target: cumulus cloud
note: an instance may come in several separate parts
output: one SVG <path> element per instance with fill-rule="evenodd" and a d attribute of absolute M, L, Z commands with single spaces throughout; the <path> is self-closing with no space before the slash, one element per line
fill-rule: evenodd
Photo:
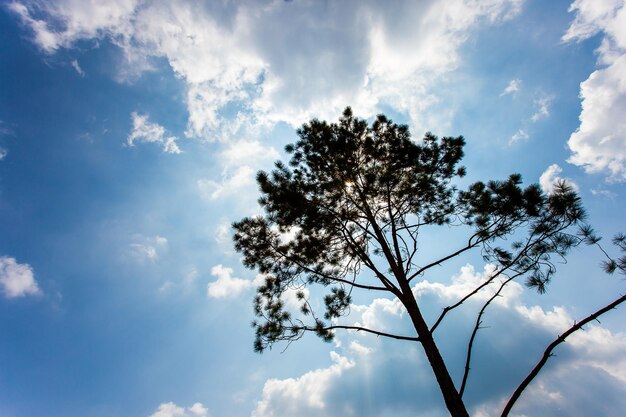
<path fill-rule="evenodd" d="M 584 40 L 599 33 L 603 34 L 602 44 L 597 50 L 599 63 L 606 66 L 593 72 L 581 85 L 580 95 L 582 99 L 582 108 L 579 127 L 569 138 L 568 144 L 572 154 L 568 162 L 581 166 L 589 173 L 607 172 L 611 181 L 626 181 L 626 120 L 623 116 L 626 112 L 626 6 L 623 0 L 606 0 L 602 1 L 576 0 L 569 9 L 577 14 L 562 39 L 566 42 Z"/>
<path fill-rule="evenodd" d="M 129 245 L 132 256 L 141 261 L 149 261 L 154 262 L 159 259 L 159 254 L 167 248 L 168 239 L 167 238 L 157 235 L 153 237 L 144 237 L 140 235 L 135 235 L 133 239 L 137 241 Z"/>
<path fill-rule="evenodd" d="M 556 184 L 563 181 L 570 186 L 575 190 L 578 190 L 578 186 L 571 180 L 567 178 L 563 178 L 558 175 L 562 172 L 562 168 L 557 164 L 552 164 L 544 171 L 540 177 L 539 182 L 542 189 L 544 193 L 549 194 L 553 193 Z"/>
<path fill-rule="evenodd" d="M 135 112 L 131 112 L 132 125 L 133 123 L 132 129 L 127 138 L 127 142 L 128 146 L 134 146 L 135 142 L 154 143 L 158 144 L 163 148 L 163 152 L 177 154 L 182 153 L 176 142 L 178 138 L 174 136 L 170 136 L 166 134 L 165 128 L 155 123 L 150 122 L 147 115 L 141 115 Z"/>
<path fill-rule="evenodd" d="M 181 407 L 172 402 L 160 404 L 156 412 L 150 415 L 150 417 L 208 417 L 209 415 L 208 409 L 201 403 L 198 402 L 187 408 Z"/>
<path fill-rule="evenodd" d="M 41 292 L 35 279 L 33 270 L 31 266 L 27 264 L 19 264 L 14 257 L 2 256 L 0 259 L 0 288 L 6 298 L 14 298 L 40 294 Z"/>
<path fill-rule="evenodd" d="M 251 416 L 255 417 L 278 416 L 301 416 L 310 415 L 311 410 L 328 415 L 328 413 L 335 413 L 339 410 L 327 407 L 327 398 L 331 380 L 340 377 L 344 371 L 353 367 L 356 363 L 334 352 L 329 353 L 334 364 L 328 367 L 308 372 L 300 377 L 281 380 L 275 379 L 268 380 L 265 384 L 263 390 L 263 398 L 257 405 Z M 310 411 L 305 414 L 301 414 L 305 409 Z"/>
<path fill-rule="evenodd" d="M 189 114 L 186 135 L 211 140 L 219 140 L 236 136 L 256 126 L 269 126 L 279 121 L 298 125 L 314 116 L 326 119 L 333 118 L 348 104 L 353 104 L 358 115 L 370 116 L 389 106 L 408 115 L 418 130 L 422 129 L 426 111 L 439 100 L 436 85 L 444 75 L 457 68 L 460 61 L 459 49 L 477 28 L 508 20 L 519 12 L 523 0 L 491 0 L 478 2 L 470 0 L 403 2 L 391 8 L 377 1 L 341 2 L 230 2 L 206 3 L 191 1 L 116 1 L 106 2 L 61 0 L 49 3 L 21 0 L 10 3 L 9 7 L 33 33 L 33 41 L 48 53 L 71 47 L 79 40 L 106 38 L 120 47 L 124 54 L 126 72 L 151 68 L 149 62 L 152 58 L 165 58 L 174 72 L 187 86 L 186 102 Z"/>
<path fill-rule="evenodd" d="M 233 277 L 233 269 L 222 266 L 224 265 L 219 264 L 211 268 L 211 275 L 217 277 L 217 280 L 208 284 L 207 289 L 207 295 L 211 298 L 231 298 L 236 297 L 240 294 L 249 289 L 254 288 L 262 282 L 262 276 L 258 276 L 254 281 Z"/>
<path fill-rule="evenodd" d="M 338 340 L 330 366 L 290 378 L 267 380 L 253 417 L 265 417 L 282 415 L 328 417 L 338 415 L 369 417 L 399 415 L 446 416 L 445 408 L 427 361 L 418 345 L 410 342 L 399 342 L 355 332 L 337 333 Z M 575 321 L 563 306 L 547 309 L 523 303 L 523 286 L 512 281 L 507 291 L 494 301 L 483 320 L 483 327 L 478 334 L 479 349 L 475 350 L 468 385 L 465 396 L 471 414 L 484 417 L 498 415 L 508 397 L 537 361 L 547 345 Z M 514 415 L 571 416 L 604 415 L 617 417 L 626 404 L 626 379 L 623 371 L 626 367 L 626 334 L 613 332 L 596 324 L 576 333 L 557 349 L 557 355 L 526 391 L 514 409 Z M 435 335 L 457 384 L 464 365 L 464 350 L 478 307 L 495 292 L 495 287 L 483 289 L 476 299 L 465 304 L 464 311 L 451 313 Z M 447 283 L 421 281 L 413 289 L 424 311 L 440 312 L 441 308 L 459 299 L 493 272 L 493 266 L 487 265 L 482 272 L 467 264 Z M 403 307 L 395 300 L 377 299 L 368 304 L 352 305 L 350 322 L 373 326 L 383 325 L 387 330 L 410 335 L 412 330 Z M 579 383 L 584 376 L 585 384 Z"/>
<path fill-rule="evenodd" d="M 522 83 L 520 79 L 512 79 L 507 86 L 502 92 L 500 96 L 510 95 L 514 95 L 519 91 L 521 87 L 521 83 Z"/>

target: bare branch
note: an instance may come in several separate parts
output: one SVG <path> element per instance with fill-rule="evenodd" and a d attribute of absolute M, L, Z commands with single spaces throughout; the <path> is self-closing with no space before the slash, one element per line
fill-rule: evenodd
<path fill-rule="evenodd" d="M 568 336 L 579 330 L 588 323 L 595 320 L 602 315 L 615 308 L 626 300 L 626 295 L 621 296 L 609 304 L 593 313 L 571 327 L 561 335 L 554 340 L 545 350 L 542 357 L 528 375 L 517 388 L 507 403 L 502 412 L 501 417 L 505 417 L 508 416 L 513 406 L 527 387 L 532 381 L 536 377 L 552 355 L 552 351 L 560 344 L 564 342 Z"/>
<path fill-rule="evenodd" d="M 330 330 L 341 329 L 359 331 L 365 332 L 381 336 L 399 340 L 405 340 L 419 342 L 421 338 L 415 337 L 399 335 L 383 332 L 363 327 L 358 326 L 338 325 L 333 325 L 331 326 L 323 327 L 321 330 L 329 331 Z M 314 327 L 308 326 L 299 328 L 300 330 L 311 331 L 317 331 L 321 329 L 319 329 Z"/>
<path fill-rule="evenodd" d="M 466 358 L 466 362 L 461 386 L 459 391 L 459 395 L 463 396 L 469 374 L 470 369 L 471 357 L 474 341 L 478 331 L 482 322 L 481 320 L 484 313 L 493 300 L 498 297 L 506 285 L 518 275 L 513 275 L 515 276 L 510 277 L 504 281 L 502 283 L 494 295 L 487 300 L 482 307 L 477 316 L 475 325 L 472 332 L 468 345 Z"/>

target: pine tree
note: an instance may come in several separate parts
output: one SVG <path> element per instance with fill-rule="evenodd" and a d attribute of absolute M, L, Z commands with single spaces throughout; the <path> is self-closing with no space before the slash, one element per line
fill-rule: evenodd
<path fill-rule="evenodd" d="M 468 377 L 472 346 L 478 327 L 479 319 L 469 342 L 465 372 L 460 386 L 456 387 L 432 334 L 447 315 L 488 285 L 497 288 L 496 297 L 511 280 L 524 280 L 527 286 L 543 292 L 556 270 L 552 258 L 565 256 L 569 249 L 587 240 L 593 240 L 592 231 L 584 225 L 585 214 L 577 193 L 562 181 L 550 195 L 545 195 L 537 184 L 522 187 L 521 175 L 515 174 L 502 181 L 476 182 L 466 190 L 458 190 L 454 181 L 465 175 L 465 168 L 460 166 L 465 142 L 463 137 L 437 137 L 429 133 L 419 142 L 413 141 L 406 126 L 396 124 L 381 114 L 371 125 L 353 116 L 351 109 L 347 108 L 337 124 L 314 120 L 298 129 L 299 140 L 285 148 L 291 159 L 288 164 L 277 162 L 271 173 L 259 172 L 257 176 L 264 214 L 233 223 L 235 248 L 242 254 L 245 266 L 263 273 L 266 281 L 257 290 L 254 307 L 257 319 L 253 324 L 256 332 L 255 349 L 260 352 L 278 342 L 299 340 L 305 332 L 313 332 L 328 342 L 339 329 L 350 329 L 420 343 L 441 391 L 446 406 L 452 416 L 468 416 L 462 397 Z M 471 292 L 443 310 L 435 323 L 427 323 L 418 300 L 412 292 L 412 283 L 428 274 L 431 268 L 471 251 L 480 251 L 485 260 L 496 265 L 493 273 Z M 413 335 L 392 334 L 384 330 L 338 324 L 336 319 L 348 313 L 353 291 L 379 292 L 401 300 L 415 330 Z M 439 259 L 421 259 L 419 239 L 427 229 L 462 225 L 467 232 L 467 239 L 451 247 L 450 252 Z M 284 293 L 294 291 L 300 304 L 300 311 L 290 311 L 284 300 Z M 489 304 L 489 299 L 480 311 L 481 316 Z"/>

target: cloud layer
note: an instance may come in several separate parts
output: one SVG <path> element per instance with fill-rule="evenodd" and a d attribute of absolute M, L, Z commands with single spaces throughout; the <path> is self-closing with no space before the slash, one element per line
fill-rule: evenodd
<path fill-rule="evenodd" d="M 376 1 L 318 3 L 313 1 L 290 2 L 276 1 L 215 3 L 148 1 L 79 2 L 66 0 L 50 3 L 22 0 L 7 5 L 31 31 L 33 40 L 46 54 L 71 47 L 79 41 L 107 39 L 122 48 L 124 58 L 120 63 L 119 77 L 131 79 L 152 68 L 154 58 L 165 58 L 174 72 L 187 86 L 186 102 L 189 114 L 186 135 L 212 140 L 220 140 L 256 126 L 268 126 L 280 121 L 296 126 L 313 117 L 331 118 L 351 103 L 359 115 L 368 116 L 380 111 L 381 106 L 389 106 L 408 115 L 419 132 L 425 124 L 424 113 L 437 101 L 436 84 L 445 74 L 455 69 L 459 62 L 459 48 L 478 27 L 506 20 L 519 13 L 522 0 L 491 0 L 478 2 L 471 0 L 400 2 L 392 8 Z"/>
<path fill-rule="evenodd" d="M 292 378 L 267 380 L 253 417 L 285 416 L 446 416 L 445 409 L 427 361 L 418 346 L 410 342 L 392 341 L 358 333 L 337 333 L 336 351 L 331 352 L 331 365 Z M 484 319 L 478 338 L 465 398 L 473 416 L 497 416 L 509 395 L 537 361 L 546 345 L 575 321 L 564 308 L 559 307 L 549 310 L 533 305 L 526 305 L 522 300 L 523 287 L 514 282 L 492 305 Z M 611 332 L 597 324 L 573 335 L 557 349 L 557 354 L 524 394 L 515 407 L 513 415 L 572 416 L 603 415 L 617 417 L 626 405 L 626 355 L 626 334 Z M 463 367 L 465 347 L 479 304 L 493 294 L 493 289 L 485 289 L 464 311 L 453 313 L 435 334 L 454 378 L 458 381 Z M 424 310 L 437 312 L 474 288 L 493 268 L 488 266 L 482 271 L 475 271 L 471 265 L 467 265 L 447 284 L 424 281 L 416 284 L 414 290 Z M 352 306 L 351 322 L 409 333 L 411 329 L 404 310 L 397 300 L 377 299 L 370 304 Z"/>

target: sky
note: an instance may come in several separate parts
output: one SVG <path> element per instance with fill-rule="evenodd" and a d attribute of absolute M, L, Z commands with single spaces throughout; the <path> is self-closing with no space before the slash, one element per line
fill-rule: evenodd
<path fill-rule="evenodd" d="M 426 133 L 466 137 L 467 181 L 502 179 L 515 172 L 549 192 L 559 178 L 576 187 L 607 252 L 617 256 L 609 238 L 626 229 L 626 3 L 622 0 L 568 0 L 330 1 L 0 0 L 0 417 L 60 416 L 144 417 L 445 416 L 443 402 L 419 345 L 339 332 L 333 344 L 308 336 L 288 346 L 280 345 L 260 355 L 253 352 L 252 303 L 258 273 L 245 269 L 231 243 L 230 223 L 260 212 L 254 173 L 285 157 L 284 146 L 297 140 L 296 129 L 313 118 L 335 121 L 349 105 L 357 116 L 371 121 L 380 112 L 409 127 L 416 142 Z M 479 335 L 465 399 L 473 416 L 494 416 L 549 343 L 563 330 L 626 291 L 623 277 L 605 275 L 599 267 L 603 254 L 596 247 L 579 247 L 563 263 L 544 296 L 515 283 L 489 310 Z M 514 416 L 620 416 L 626 406 L 626 326 L 621 308 L 568 339 L 514 407 Z M 455 261 L 415 284 L 415 290 L 429 320 L 487 274 L 491 267 L 476 255 Z M 456 382 L 462 375 L 465 346 L 482 294 L 461 313 L 456 313 L 436 337 Z M 356 297 L 347 321 L 411 332 L 399 301 L 365 294 Z M 468 231 L 443 231 L 424 244 L 423 257 L 446 250 Z"/>

